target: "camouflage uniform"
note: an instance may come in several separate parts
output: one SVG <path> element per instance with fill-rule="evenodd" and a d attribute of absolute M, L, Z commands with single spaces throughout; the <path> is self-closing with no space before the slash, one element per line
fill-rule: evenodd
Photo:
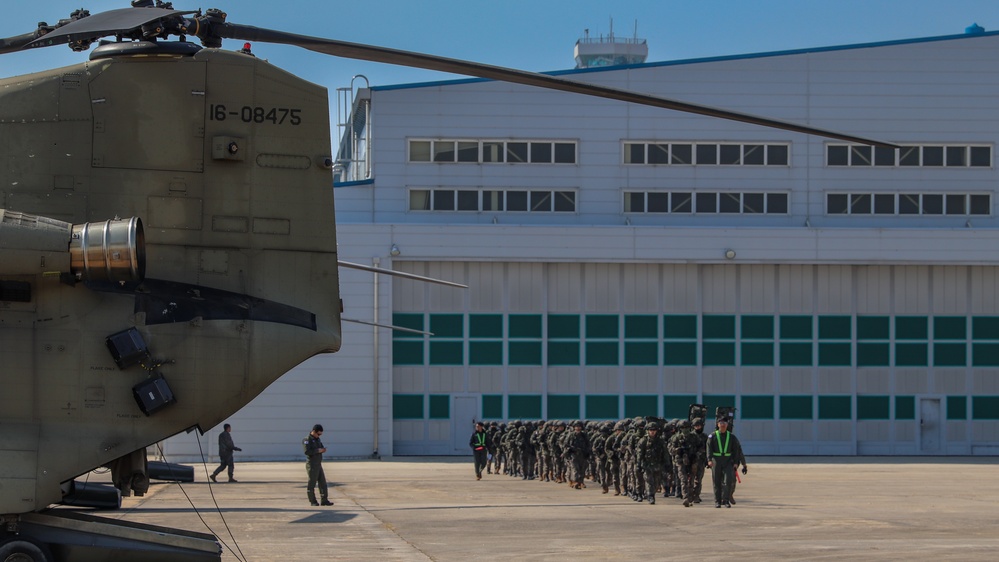
<path fill-rule="evenodd" d="M 682 420 L 679 425 L 679 429 L 670 440 L 668 448 L 678 472 L 679 483 L 682 494 L 684 507 L 689 507 L 693 502 L 693 476 L 692 471 L 695 462 L 699 440 L 692 431 L 690 421 Z"/>
<path fill-rule="evenodd" d="M 647 425 L 647 434 L 639 440 L 636 454 L 638 465 L 643 472 L 646 486 L 645 494 L 651 504 L 655 505 L 655 495 L 659 487 L 663 467 L 666 463 L 667 451 L 666 446 L 659 435 L 659 425 L 655 421 Z"/>
<path fill-rule="evenodd" d="M 578 490 L 584 487 L 583 482 L 588 461 L 591 454 L 591 446 L 588 437 L 584 431 L 582 422 L 576 422 L 573 433 L 569 434 L 568 446 L 566 452 L 571 463 L 570 485 Z"/>

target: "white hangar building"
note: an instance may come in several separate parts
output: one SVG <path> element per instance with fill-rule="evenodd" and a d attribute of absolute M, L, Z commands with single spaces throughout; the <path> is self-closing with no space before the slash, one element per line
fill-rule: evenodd
<path fill-rule="evenodd" d="M 343 268 L 340 279 L 347 318 L 430 331 L 432 337 L 345 322 L 343 351 L 314 359 L 294 370 L 233 418 L 238 444 L 259 458 L 297 458 L 300 439 L 316 421 L 325 424 L 335 456 L 466 454 L 472 419 L 613 419 L 638 416 L 685 417 L 689 403 L 736 406 L 736 429 L 749 455 L 999 455 L 999 235 L 996 154 L 999 126 L 999 33 L 971 28 L 963 35 L 559 72 L 568 78 L 815 126 L 902 145 L 895 151 L 707 117 L 480 79 L 375 87 L 358 91 L 340 156 L 344 168 L 336 193 L 340 259 L 465 283 L 467 291 Z"/>

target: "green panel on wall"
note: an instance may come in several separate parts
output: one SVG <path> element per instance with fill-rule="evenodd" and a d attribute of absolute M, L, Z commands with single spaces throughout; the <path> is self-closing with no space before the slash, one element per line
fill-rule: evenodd
<path fill-rule="evenodd" d="M 972 365 L 976 367 L 988 367 L 999 366 L 999 344 L 993 343 L 972 343 Z"/>
<path fill-rule="evenodd" d="M 886 396 L 857 396 L 857 420 L 886 420 L 890 419 L 890 397 Z"/>
<path fill-rule="evenodd" d="M 424 320 L 424 315 L 421 313 L 393 313 L 392 325 L 412 329 L 414 330 L 425 331 Z M 421 339 L 425 336 L 421 334 L 393 330 L 392 335 L 393 339 L 412 339 L 416 338 Z"/>
<path fill-rule="evenodd" d="M 977 340 L 999 340 L 999 317 L 990 317 L 983 316 L 972 318 L 972 339 Z"/>
<path fill-rule="evenodd" d="M 888 316 L 857 316 L 857 340 L 888 340 L 890 337 L 890 320 Z"/>
<path fill-rule="evenodd" d="M 895 420 L 915 420 L 915 396 L 895 396 Z"/>
<path fill-rule="evenodd" d="M 524 365 L 529 365 L 536 366 L 542 364 L 542 346 L 541 342 L 509 342 L 508 347 L 508 364 L 517 366 Z"/>
<path fill-rule="evenodd" d="M 548 403 L 547 418 L 552 419 L 572 420 L 580 418 L 580 400 L 578 395 L 548 395 L 547 399 Z"/>
<path fill-rule="evenodd" d="M 890 344 L 886 343 L 857 343 L 857 367 L 886 367 L 890 365 Z"/>
<path fill-rule="evenodd" d="M 818 364 L 825 367 L 848 366 L 852 365 L 851 350 L 851 344 L 847 343 L 818 343 L 819 359 Z"/>
<path fill-rule="evenodd" d="M 702 318 L 702 337 L 705 339 L 735 339 L 735 315 L 704 315 Z"/>
<path fill-rule="evenodd" d="M 999 420 L 999 396 L 972 396 L 972 419 L 977 420 Z"/>
<path fill-rule="evenodd" d="M 429 395 L 429 419 L 446 419 L 450 418 L 450 395 Z"/>
<path fill-rule="evenodd" d="M 624 399 L 625 417 L 633 418 L 639 416 L 658 416 L 658 400 L 657 396 L 651 395 L 626 395 Z"/>
<path fill-rule="evenodd" d="M 542 316 L 537 314 L 510 314 L 508 318 L 509 337 L 515 339 L 539 339 L 542 335 Z"/>
<path fill-rule="evenodd" d="M 619 317 L 616 315 L 585 315 L 585 333 L 587 339 L 617 339 L 619 336 Z"/>
<path fill-rule="evenodd" d="M 602 342 L 588 341 L 585 345 L 586 354 L 585 363 L 588 366 L 613 366 L 619 364 L 619 346 L 618 342 Z"/>
<path fill-rule="evenodd" d="M 696 342 L 664 342 L 664 365 L 673 366 L 692 366 L 697 364 L 697 346 Z"/>
<path fill-rule="evenodd" d="M 424 365 L 424 345 L 423 341 L 412 341 L 396 340 L 392 342 L 393 356 L 393 365 Z"/>
<path fill-rule="evenodd" d="M 966 420 L 968 416 L 967 409 L 967 398 L 964 396 L 946 396 L 946 408 L 947 412 L 946 417 L 947 420 Z"/>
<path fill-rule="evenodd" d="M 547 345 L 548 357 L 548 365 L 557 366 L 561 366 L 580 365 L 580 346 L 579 342 L 567 342 L 549 341 Z"/>
<path fill-rule="evenodd" d="M 851 321 L 851 317 L 847 316 L 820 316 L 818 320 L 819 332 L 819 340 L 836 339 L 852 339 Z"/>
<path fill-rule="evenodd" d="M 697 317 L 694 315 L 664 315 L 664 339 L 697 339 Z"/>
<path fill-rule="evenodd" d="M 740 415 L 743 420 L 770 420 L 774 419 L 774 397 L 769 395 L 764 395 L 760 396 L 741 396 L 741 406 Z"/>
<path fill-rule="evenodd" d="M 770 366 L 774 365 L 774 343 L 744 342 L 741 345 L 741 364 L 745 366 Z"/>
<path fill-rule="evenodd" d="M 933 336 L 935 340 L 965 340 L 967 337 L 967 321 L 966 317 L 960 316 L 939 316 L 933 318 Z"/>
<path fill-rule="evenodd" d="M 627 366 L 651 366 L 658 365 L 658 344 L 655 342 L 625 342 L 625 351 L 624 364 Z"/>
<path fill-rule="evenodd" d="M 503 316 L 500 314 L 469 314 L 469 334 L 470 338 L 503 338 Z"/>
<path fill-rule="evenodd" d="M 579 339 L 580 335 L 580 316 L 576 315 L 548 314 L 548 338 L 563 339 Z"/>
<path fill-rule="evenodd" d="M 796 316 L 780 316 L 780 339 L 785 340 L 812 339 L 812 316 Z"/>
<path fill-rule="evenodd" d="M 585 418 L 594 420 L 601 419 L 616 420 L 620 418 L 619 405 L 619 400 L 617 395 L 587 395 L 585 398 Z"/>
<path fill-rule="evenodd" d="M 445 341 L 430 341 L 430 365 L 461 365 L 464 363 L 463 354 L 463 342 L 459 341 L 455 342 Z"/>
<path fill-rule="evenodd" d="M 811 343 L 792 343 L 782 342 L 780 345 L 780 366 L 812 366 L 813 362 L 813 349 Z"/>
<path fill-rule="evenodd" d="M 503 396 L 501 395 L 482 395 L 482 419 L 504 419 L 502 406 Z"/>
<path fill-rule="evenodd" d="M 475 365 L 479 366 L 486 365 L 503 365 L 502 341 L 470 341 L 469 346 L 469 365 Z"/>
<path fill-rule="evenodd" d="M 895 350 L 895 366 L 912 366 L 923 367 L 928 366 L 928 344 L 922 343 L 896 343 Z"/>
<path fill-rule="evenodd" d="M 394 394 L 393 397 L 393 419 L 424 419 L 424 395 L 419 395 Z"/>
<path fill-rule="evenodd" d="M 431 338 L 462 338 L 464 333 L 463 326 L 463 315 L 459 314 L 430 314 L 430 331 L 434 334 Z"/>
<path fill-rule="evenodd" d="M 703 343 L 703 357 L 702 361 L 704 366 L 735 366 L 735 342 L 703 342 Z"/>
<path fill-rule="evenodd" d="M 897 316 L 895 319 L 895 327 L 896 331 L 895 336 L 895 340 L 924 340 L 928 339 L 928 318 L 924 316 Z"/>
<path fill-rule="evenodd" d="M 809 420 L 813 419 L 813 400 L 811 396 L 792 396 L 780 396 L 779 405 L 780 403 L 780 419 L 785 420 Z"/>
<path fill-rule="evenodd" d="M 658 316 L 652 315 L 625 315 L 625 339 L 658 339 Z"/>
<path fill-rule="evenodd" d="M 741 339 L 765 339 L 770 340 L 774 339 L 774 318 L 769 316 L 745 315 L 741 317 Z"/>
<path fill-rule="evenodd" d="M 967 365 L 967 347 L 965 343 L 935 343 L 933 347 L 934 351 L 934 366 L 943 367 L 963 367 Z"/>
<path fill-rule="evenodd" d="M 687 419 L 690 404 L 698 403 L 697 395 L 665 395 L 663 399 L 664 410 L 663 417 L 667 419 Z"/>
<path fill-rule="evenodd" d="M 851 396 L 818 396 L 818 405 L 819 409 L 818 416 L 819 420 L 848 420 L 852 418 Z"/>
<path fill-rule="evenodd" d="M 540 419 L 542 414 L 542 395 L 510 395 L 508 398 L 508 419 Z"/>

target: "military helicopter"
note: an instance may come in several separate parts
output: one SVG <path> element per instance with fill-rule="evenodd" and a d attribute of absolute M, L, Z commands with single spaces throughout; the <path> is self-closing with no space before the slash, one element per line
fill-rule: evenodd
<path fill-rule="evenodd" d="M 0 560 L 98 560 L 122 552 L 158 560 L 218 560 L 221 550 L 212 535 L 118 522 L 50 508 L 76 491 L 75 477 L 108 465 L 121 492 L 143 493 L 149 479 L 144 447 L 181 432 L 212 428 L 253 399 L 278 377 L 313 355 L 340 350 L 342 310 L 338 287 L 338 267 L 374 269 L 337 260 L 328 92 L 245 52 L 221 50 L 223 39 L 294 45 L 329 55 L 442 71 L 677 110 L 865 144 L 892 145 L 817 128 L 541 74 L 418 53 L 312 37 L 232 23 L 221 10 L 184 11 L 158 0 L 135 0 L 131 6 L 92 15 L 82 8 L 54 24 L 0 41 L 0 53 L 62 45 L 83 52 L 105 37 L 82 64 L 0 80 L 0 143 L 6 164 L 0 171 L 0 359 L 4 365 L 0 412 Z"/>

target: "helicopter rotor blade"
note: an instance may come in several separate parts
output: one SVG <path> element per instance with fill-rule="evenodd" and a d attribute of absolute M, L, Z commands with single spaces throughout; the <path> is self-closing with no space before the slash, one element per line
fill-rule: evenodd
<path fill-rule="evenodd" d="M 725 119 L 857 143 L 892 148 L 899 147 L 889 143 L 795 123 L 614 88 L 574 81 L 550 75 L 420 53 L 301 35 L 244 25 L 225 23 L 214 27 L 213 31 L 223 38 L 292 45 L 333 56 L 406 66 L 490 79 L 605 98 Z"/>
<path fill-rule="evenodd" d="M 98 38 L 113 35 L 121 35 L 140 39 L 142 35 L 132 37 L 132 33 L 159 20 L 172 19 L 176 22 L 182 21 L 180 17 L 197 12 L 148 7 L 150 8 L 122 8 L 94 14 L 68 23 L 39 37 L 26 45 L 27 49 L 80 42 L 88 43 Z M 157 31 L 156 35 L 167 30 L 165 28 L 157 30 L 146 30 L 141 32 Z"/>

